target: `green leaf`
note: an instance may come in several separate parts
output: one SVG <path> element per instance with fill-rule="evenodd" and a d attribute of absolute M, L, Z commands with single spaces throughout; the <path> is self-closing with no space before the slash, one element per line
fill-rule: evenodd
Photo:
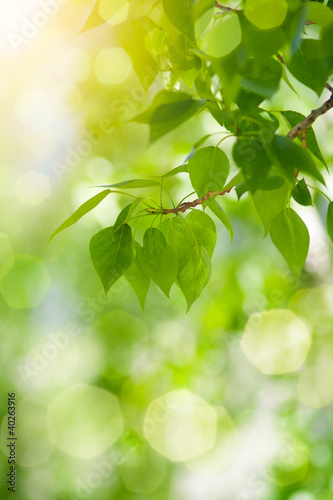
<path fill-rule="evenodd" d="M 79 33 L 80 34 L 86 31 L 94 28 L 106 23 L 105 19 L 104 19 L 100 16 L 99 9 L 101 1 L 102 0 L 97 0 L 93 9 L 87 20 L 82 28 Z"/>
<path fill-rule="evenodd" d="M 241 70 L 242 77 L 241 82 L 241 88 L 265 98 L 269 98 L 278 90 L 280 81 L 282 76 L 282 69 L 280 63 L 274 59 L 270 58 L 263 62 L 260 62 L 252 58 L 248 60 Z"/>
<path fill-rule="evenodd" d="M 105 197 L 109 195 L 111 191 L 107 189 L 98 194 L 91 198 L 80 206 L 72 215 L 53 232 L 49 240 L 49 243 L 53 239 L 55 235 L 74 224 L 79 220 L 85 215 L 96 207 Z"/>
<path fill-rule="evenodd" d="M 306 142 L 307 148 L 317 159 L 321 161 L 328 171 L 327 165 L 323 157 L 318 144 L 315 133 L 312 127 L 307 130 L 306 137 Z M 302 114 L 294 111 L 287 110 L 289 111 L 281 111 L 281 113 L 287 121 L 291 128 L 292 128 L 302 121 L 306 117 Z M 301 136 L 298 136 L 298 141 L 302 141 Z"/>
<path fill-rule="evenodd" d="M 312 203 L 312 198 L 309 190 L 306 184 L 304 179 L 301 179 L 294 188 L 292 192 L 292 195 L 295 200 L 296 201 L 300 204 L 304 206 L 310 206 L 314 203 Z"/>
<path fill-rule="evenodd" d="M 162 176 L 164 178 L 173 177 L 171 176 L 177 175 L 180 173 L 188 173 L 188 165 L 183 165 L 176 167 Z"/>
<path fill-rule="evenodd" d="M 272 163 L 272 161 L 266 150 L 270 146 L 263 143 L 259 135 L 249 136 L 242 137 L 235 142 L 233 149 L 233 157 L 236 164 L 241 170 L 248 186 L 253 192 L 258 189 L 266 179 Z"/>
<path fill-rule="evenodd" d="M 188 310 L 190 309 L 191 305 L 195 302 L 202 292 L 202 291 L 209 281 L 211 273 L 211 261 L 208 252 L 204 247 L 197 245 L 187 250 L 181 257 L 179 265 L 179 272 L 177 278 L 178 284 L 187 302 Z"/>
<path fill-rule="evenodd" d="M 203 107 L 205 104 L 205 100 L 199 101 L 184 93 L 176 92 L 161 91 L 155 98 L 151 107 L 141 114 L 131 120 L 140 123 L 145 123 L 150 125 L 150 141 L 151 143 L 174 129 L 195 115 L 198 111 L 202 111 Z"/>
<path fill-rule="evenodd" d="M 327 63 L 324 57 L 321 40 L 305 39 L 298 50 L 289 62 L 287 60 L 287 66 L 289 70 L 293 75 L 296 78 L 302 83 L 316 92 L 318 96 L 320 96 L 326 84 L 329 73 Z"/>
<path fill-rule="evenodd" d="M 160 229 L 163 233 L 166 239 L 168 244 L 173 247 L 176 252 L 178 257 L 183 251 L 187 249 L 187 244 L 183 232 L 183 220 L 179 217 L 173 217 L 169 216 L 168 218 L 161 223 Z"/>
<path fill-rule="evenodd" d="M 276 135 L 273 142 L 273 147 L 275 155 L 281 170 L 289 180 L 293 181 L 297 169 L 308 174 L 319 181 L 324 185 L 326 185 L 323 177 L 309 152 L 291 139 L 285 136 Z"/>
<path fill-rule="evenodd" d="M 193 18 L 191 9 L 193 0 L 163 0 L 163 6 L 165 13 L 173 25 L 180 31 L 189 38 L 193 40 L 195 39 L 194 35 L 194 31 Z"/>
<path fill-rule="evenodd" d="M 224 16 L 215 22 L 213 28 L 206 33 L 202 39 L 200 45 L 201 50 L 209 56 L 218 58 L 225 56 L 231 52 L 240 44 L 242 36 L 241 28 L 237 14 L 231 12 L 230 14 Z"/>
<path fill-rule="evenodd" d="M 146 37 L 155 30 L 157 29 L 157 25 L 148 17 L 140 17 L 125 25 L 123 29 L 121 38 L 123 46 L 133 61 L 133 68 L 139 79 L 144 89 L 147 91 L 154 81 L 159 72 L 159 67 L 152 55 L 146 50 Z"/>
<path fill-rule="evenodd" d="M 270 230 L 271 225 L 274 220 L 280 212 L 281 212 L 285 209 L 290 198 L 290 185 L 287 184 L 282 187 L 278 189 L 271 191 L 265 191 L 259 190 L 254 193 L 253 198 L 254 204 L 258 214 L 263 224 L 266 236 Z"/>
<path fill-rule="evenodd" d="M 297 280 L 303 267 L 308 253 L 309 245 L 309 235 L 307 227 L 295 211 L 291 209 L 285 209 L 276 217 L 271 226 L 270 235 L 273 243 L 285 259 L 295 278 Z"/>
<path fill-rule="evenodd" d="M 127 280 L 133 289 L 139 301 L 143 312 L 144 308 L 146 299 L 150 284 L 150 278 L 143 268 L 138 257 L 138 253 L 141 251 L 141 247 L 139 243 L 134 242 L 134 246 L 136 251 L 136 256 L 134 261 L 124 275 Z"/>
<path fill-rule="evenodd" d="M 133 261 L 135 256 L 135 252 L 133 244 L 131 229 L 126 223 L 120 227 L 115 233 L 112 226 L 102 230 L 93 236 L 90 242 L 90 254 L 93 265 L 102 282 L 106 294 L 112 286 L 125 272 L 129 268 Z"/>
<path fill-rule="evenodd" d="M 182 34 L 179 34 L 172 42 L 170 46 L 169 53 L 171 58 L 172 68 L 181 80 L 190 88 L 192 88 L 194 81 L 198 75 L 201 67 L 201 60 L 189 50 L 194 47 L 190 40 Z"/>
<path fill-rule="evenodd" d="M 224 152 L 216 147 L 210 146 L 205 148 L 199 149 L 189 161 L 188 166 L 190 178 L 192 185 L 200 198 L 210 191 L 218 191 L 222 190 L 229 173 L 230 166 L 228 158 Z"/>
<path fill-rule="evenodd" d="M 186 240 L 190 241 L 192 237 L 192 248 L 197 244 L 204 247 L 207 251 L 210 257 L 212 257 L 216 244 L 217 237 L 216 234 L 216 227 L 214 221 L 205 213 L 199 210 L 193 210 L 186 216 L 183 222 L 183 234 Z"/>
<path fill-rule="evenodd" d="M 133 179 L 131 180 L 123 181 L 115 184 L 99 186 L 98 187 L 118 188 L 125 189 L 130 189 L 143 188 L 156 186 L 160 186 L 160 183 L 156 181 L 152 180 L 142 179 Z"/>
<path fill-rule="evenodd" d="M 331 9 L 325 5 L 317 2 L 308 2 L 308 14 L 307 16 L 308 20 L 320 26 L 327 26 L 333 22 L 333 13 Z"/>
<path fill-rule="evenodd" d="M 114 232 L 116 232 L 120 227 L 122 225 L 130 221 L 133 213 L 134 211 L 142 200 L 143 199 L 142 197 L 138 197 L 131 203 L 126 206 L 119 214 L 115 223 L 114 228 Z"/>
<path fill-rule="evenodd" d="M 167 242 L 163 234 L 159 229 L 151 228 L 145 232 L 143 240 L 143 247 L 139 250 L 138 255 L 140 263 L 143 269 L 150 277 L 161 289 L 165 293 L 168 298 L 172 284 L 176 281 L 178 270 L 178 257 L 176 252 Z"/>
<path fill-rule="evenodd" d="M 282 25 L 286 17 L 288 9 L 288 6 L 285 0 L 267 0 L 264 2 L 261 0 L 246 0 L 244 13 L 248 20 L 261 30 L 270 30 L 275 29 Z"/>
<path fill-rule="evenodd" d="M 242 11 L 238 15 L 242 30 L 242 44 L 249 55 L 259 59 L 263 60 L 277 53 L 277 52 L 286 42 L 286 36 L 281 26 L 273 30 L 261 30 L 258 28 L 247 19 Z"/>
<path fill-rule="evenodd" d="M 208 206 L 213 213 L 217 216 L 227 229 L 228 230 L 231 242 L 232 242 L 233 238 L 233 229 L 229 218 L 217 201 L 215 199 L 213 200 L 209 200 L 208 202 Z"/>
<path fill-rule="evenodd" d="M 328 235 L 333 242 L 333 202 L 330 202 L 328 206 L 326 222 Z"/>

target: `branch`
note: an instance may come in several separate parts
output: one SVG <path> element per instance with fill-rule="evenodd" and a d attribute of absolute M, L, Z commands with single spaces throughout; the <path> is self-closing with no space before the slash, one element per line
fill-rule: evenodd
<path fill-rule="evenodd" d="M 222 5 L 219 1 L 215 1 L 215 6 L 221 10 L 222 10 L 230 12 L 241 12 L 239 11 L 241 10 L 237 9 Z"/>
<path fill-rule="evenodd" d="M 232 190 L 234 186 L 233 186 L 228 189 L 226 189 L 222 191 L 211 191 L 202 197 L 197 199 L 190 202 L 186 202 L 172 209 L 164 209 L 162 213 L 164 215 L 173 213 L 175 214 L 179 213 L 183 213 L 187 210 L 195 207 L 202 204 L 203 203 L 207 200 L 211 198 L 220 195 L 218 196 L 222 196 L 227 193 L 228 193 Z"/>
<path fill-rule="evenodd" d="M 333 92 L 331 96 L 322 106 L 314 110 L 312 110 L 310 114 L 294 127 L 290 131 L 287 135 L 288 138 L 294 139 L 298 137 L 301 133 L 303 136 L 303 146 L 305 139 L 305 135 L 307 131 L 318 117 L 324 114 L 332 108 L 333 108 Z M 327 86 L 332 93 L 333 91 L 331 86 L 328 83 Z"/>

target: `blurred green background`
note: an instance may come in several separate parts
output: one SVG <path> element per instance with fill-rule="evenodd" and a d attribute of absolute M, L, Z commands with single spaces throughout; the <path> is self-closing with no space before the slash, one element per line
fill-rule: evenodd
<path fill-rule="evenodd" d="M 220 128 L 211 117 L 202 114 L 148 148 L 148 127 L 127 121 L 147 106 L 163 83 L 157 78 L 146 96 L 119 42 L 119 23 L 125 14 L 96 29 L 77 36 L 95 3 L 91 0 L 13 1 L 1 7 L 1 61 L 3 70 L 0 79 L 1 119 L 0 224 L 1 425 L 0 498 L 13 498 L 8 488 L 8 393 L 16 392 L 16 498 L 22 500 L 110 499 L 133 500 L 281 500 L 328 500 L 333 498 L 332 448 L 333 432 L 333 314 L 332 249 L 322 225 L 327 202 L 315 197 L 316 209 L 297 207 L 310 230 L 311 242 L 308 260 L 299 282 L 295 284 L 281 256 L 264 234 L 252 203 L 245 195 L 239 203 L 233 193 L 222 201 L 236 231 L 232 246 L 226 229 L 216 220 L 219 235 L 210 283 L 187 315 L 184 298 L 175 286 L 169 302 L 155 285 L 151 286 L 144 315 L 132 290 L 122 277 L 106 298 L 89 258 L 88 243 L 95 231 L 113 224 L 119 209 L 129 202 L 116 194 L 47 246 L 48 237 L 56 227 L 97 190 L 91 187 L 149 175 L 160 175 L 183 162 L 197 139 Z M 301 98 L 283 83 L 269 109 L 293 109 L 307 114 L 318 102 L 314 93 L 292 80 Z M 331 117 L 330 113 L 314 124 L 321 148 L 330 165 L 333 158 Z M 192 190 L 186 180 L 172 178 L 168 186 L 177 201 Z M 232 138 L 222 143 L 226 152 L 230 152 Z"/>

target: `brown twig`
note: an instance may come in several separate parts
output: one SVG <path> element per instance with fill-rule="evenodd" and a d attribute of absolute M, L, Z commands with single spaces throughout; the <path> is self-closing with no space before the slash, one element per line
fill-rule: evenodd
<path fill-rule="evenodd" d="M 190 202 L 186 202 L 174 208 L 170 209 L 164 209 L 163 213 L 164 215 L 173 213 L 175 214 L 179 213 L 183 213 L 187 210 L 195 207 L 202 204 L 203 203 L 207 200 L 215 196 L 222 196 L 230 192 L 233 188 L 232 186 L 231 188 L 220 191 L 210 191 L 205 195 L 202 197 L 197 199 Z"/>
<path fill-rule="evenodd" d="M 320 116 L 324 114 L 332 108 L 333 108 L 333 92 L 331 96 L 323 105 L 316 109 L 311 111 L 312 112 L 299 123 L 288 132 L 287 137 L 293 139 L 297 138 L 302 133 L 302 141 L 304 146 L 305 137 L 306 133 L 310 128 L 316 119 Z"/>
<path fill-rule="evenodd" d="M 238 12 L 241 10 L 237 9 L 222 5 L 219 1 L 215 1 L 215 6 L 221 10 L 227 11 Z"/>

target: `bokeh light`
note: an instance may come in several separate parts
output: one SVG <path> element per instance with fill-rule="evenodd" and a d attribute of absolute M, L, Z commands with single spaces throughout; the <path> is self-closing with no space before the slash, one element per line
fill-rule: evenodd
<path fill-rule="evenodd" d="M 53 400 L 48 407 L 48 428 L 51 441 L 59 448 L 69 454 L 87 459 L 96 457 L 111 446 L 123 433 L 123 420 L 118 401 L 114 395 L 105 390 L 95 387 L 80 384 L 69 388 Z"/>
<path fill-rule="evenodd" d="M 250 317 L 245 329 L 241 344 L 243 351 L 250 361 L 263 373 L 273 375 L 291 372 L 296 370 L 301 366 L 305 359 L 311 345 L 311 340 L 309 332 L 305 324 L 294 314 L 288 310 L 273 310 L 262 313 L 256 313 Z"/>

